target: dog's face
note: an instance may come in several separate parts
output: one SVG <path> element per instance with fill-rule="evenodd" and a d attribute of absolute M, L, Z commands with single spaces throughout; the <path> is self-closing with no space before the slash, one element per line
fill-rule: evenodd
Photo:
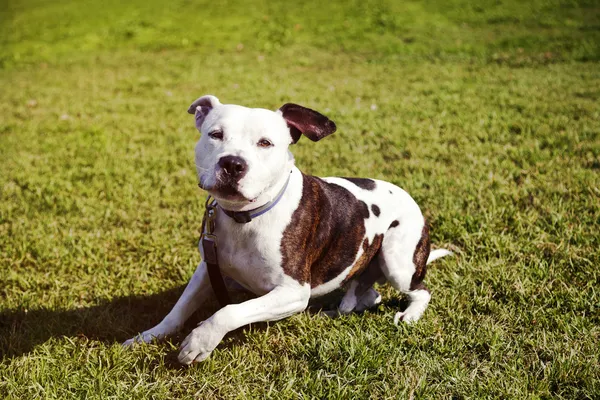
<path fill-rule="evenodd" d="M 288 150 L 289 145 L 296 142 L 302 134 L 316 141 L 334 132 L 335 124 L 324 116 L 312 110 L 292 104 L 287 104 L 277 111 L 263 109 L 221 104 L 216 97 L 208 95 L 200 98 L 191 105 L 188 112 L 195 115 L 197 129 L 201 132 L 201 137 L 195 148 L 195 162 L 201 188 L 206 190 L 217 199 L 242 205 L 252 202 L 275 185 L 284 173 L 288 173 L 294 160 Z"/>

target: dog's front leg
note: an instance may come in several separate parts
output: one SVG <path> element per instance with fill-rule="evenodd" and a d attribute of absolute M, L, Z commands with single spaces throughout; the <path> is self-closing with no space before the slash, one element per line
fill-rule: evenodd
<path fill-rule="evenodd" d="M 128 346 L 138 342 L 150 342 L 155 339 L 161 339 L 179 330 L 184 323 L 213 292 L 210 285 L 206 264 L 201 262 L 194 273 L 189 283 L 173 308 L 161 322 L 152 328 L 143 332 L 135 337 L 130 339 L 123 343 L 124 346 Z"/>
<path fill-rule="evenodd" d="M 302 311 L 307 307 L 310 296 L 310 284 L 301 285 L 292 285 L 278 286 L 270 292 L 258 298 L 247 301 L 240 304 L 229 305 L 220 310 L 193 330 L 183 342 L 178 358 L 181 363 L 186 364 L 202 361 L 208 357 L 227 333 L 246 325 L 254 322 L 279 320 Z"/>

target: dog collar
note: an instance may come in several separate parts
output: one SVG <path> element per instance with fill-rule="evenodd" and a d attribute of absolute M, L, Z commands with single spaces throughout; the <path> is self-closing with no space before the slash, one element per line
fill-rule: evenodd
<path fill-rule="evenodd" d="M 276 196 L 275 199 L 257 208 L 251 210 L 245 211 L 234 211 L 223 209 L 219 204 L 219 208 L 228 216 L 234 220 L 239 223 L 247 223 L 251 221 L 255 218 L 259 216 L 264 214 L 273 208 L 281 199 L 286 190 L 291 177 L 291 170 L 290 174 L 287 179 L 285 184 Z"/>

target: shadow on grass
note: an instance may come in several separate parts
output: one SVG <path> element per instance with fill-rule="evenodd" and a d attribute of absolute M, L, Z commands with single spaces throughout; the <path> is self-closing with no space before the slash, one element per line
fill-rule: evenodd
<path fill-rule="evenodd" d="M 31 310 L 9 310 L 0 312 L 0 358 L 14 358 L 30 352 L 37 346 L 54 337 L 82 337 L 107 343 L 120 343 L 158 323 L 171 309 L 183 291 L 183 285 L 158 294 L 143 296 L 128 296 L 102 302 L 98 305 L 67 310 L 59 310 L 43 308 Z M 217 302 L 213 300 L 208 302 L 187 321 L 180 334 L 175 336 L 173 340 L 183 339 L 199 322 L 209 317 L 219 308 Z M 339 290 L 311 302 L 308 312 L 316 314 L 323 310 L 335 309 L 344 293 Z M 251 298 L 251 294 L 244 292 L 231 292 L 233 302 L 238 303 Z M 234 343 L 243 342 L 246 326 L 230 333 Z M 267 323 L 252 324 L 253 331 L 266 329 Z M 385 305 L 395 307 L 406 306 L 395 299 Z M 176 361 L 176 353 L 173 353 L 173 365 L 179 365 Z M 377 308 L 368 312 L 380 313 Z"/>
<path fill-rule="evenodd" d="M 65 310 L 60 310 L 43 308 L 31 310 L 12 310 L 0 312 L 0 356 L 12 358 L 29 352 L 35 347 L 53 337 L 84 337 L 105 342 L 121 342 L 144 330 L 153 326 L 157 323 L 167 314 L 183 291 L 184 286 L 180 286 L 155 295 L 141 296 L 128 296 L 102 302 L 94 306 Z M 216 303 L 209 303 L 198 312 L 198 316 L 207 315 L 216 310 Z M 198 321 L 194 315 L 189 321 Z"/>

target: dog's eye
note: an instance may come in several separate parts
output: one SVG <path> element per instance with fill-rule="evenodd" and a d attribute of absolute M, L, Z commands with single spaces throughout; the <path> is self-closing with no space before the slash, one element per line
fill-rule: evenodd
<path fill-rule="evenodd" d="M 273 143 L 267 139 L 263 138 L 258 141 L 257 145 L 260 147 L 266 148 L 274 146 L 273 145 Z"/>
<path fill-rule="evenodd" d="M 209 131 L 208 136 L 211 138 L 218 140 L 222 140 L 223 138 L 223 132 L 220 130 L 215 130 L 210 132 Z"/>

